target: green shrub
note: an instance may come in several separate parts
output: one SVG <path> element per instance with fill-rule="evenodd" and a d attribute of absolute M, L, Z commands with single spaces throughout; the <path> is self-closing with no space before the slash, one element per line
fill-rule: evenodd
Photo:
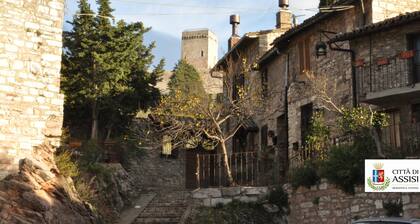
<path fill-rule="evenodd" d="M 315 164 L 311 162 L 306 162 L 303 167 L 296 168 L 291 171 L 290 176 L 290 181 L 293 188 L 296 189 L 301 186 L 308 188 L 319 183 L 320 179 L 319 174 L 318 176 L 317 170 Z"/>
<path fill-rule="evenodd" d="M 315 205 L 319 205 L 320 199 L 320 197 L 315 197 L 314 199 L 313 197 L 312 203 Z"/>
<path fill-rule="evenodd" d="M 91 187 L 89 182 L 87 182 L 83 179 L 79 179 L 75 181 L 75 185 L 76 191 L 77 191 L 80 198 L 84 201 L 86 201 L 92 203 L 95 199 L 95 192 L 92 187 Z"/>
<path fill-rule="evenodd" d="M 383 206 L 386 212 L 386 216 L 391 217 L 401 217 L 403 213 L 403 206 L 402 202 L 398 200 L 399 201 L 393 201 L 383 202 Z"/>
<path fill-rule="evenodd" d="M 354 185 L 364 184 L 364 161 L 365 159 L 374 157 L 375 153 L 375 147 L 374 143 L 372 139 L 368 137 L 360 137 L 352 144 L 345 145 L 333 147 L 329 153 L 327 160 L 323 161 L 320 168 L 321 177 L 325 178 L 330 182 L 336 185 L 343 190 L 348 193 L 354 193 Z"/>
<path fill-rule="evenodd" d="M 72 154 L 70 151 L 66 150 L 63 151 L 59 152 L 58 152 L 55 157 L 55 160 L 57 167 L 62 175 L 66 176 L 67 177 L 75 177 L 79 176 L 79 170 L 78 166 L 76 162 L 72 161 Z"/>
<path fill-rule="evenodd" d="M 268 201 L 272 204 L 274 204 L 279 207 L 281 213 L 284 210 L 281 208 L 285 208 L 288 210 L 289 205 L 288 202 L 288 194 L 284 191 L 282 187 L 278 186 L 271 191 L 268 196 Z"/>
<path fill-rule="evenodd" d="M 94 141 L 86 141 L 88 142 L 84 142 L 80 150 L 81 150 L 81 154 L 80 161 L 81 162 L 83 166 L 88 166 L 95 163 L 102 162 L 105 158 L 105 151 Z"/>

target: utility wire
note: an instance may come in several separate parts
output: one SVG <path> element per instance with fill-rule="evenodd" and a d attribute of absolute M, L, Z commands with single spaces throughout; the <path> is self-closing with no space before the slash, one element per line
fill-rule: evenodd
<path fill-rule="evenodd" d="M 236 13 L 238 13 L 238 11 L 232 12 L 234 11 L 229 12 L 225 11 L 227 12 L 197 12 L 179 13 L 174 13 L 170 12 L 166 13 L 140 13 L 126 14 L 128 13 L 120 14 L 115 14 L 115 16 L 175 16 L 194 15 L 228 15 Z M 240 13 L 253 14 L 261 14 L 261 12 L 255 12 L 247 11 L 249 12 L 243 11 Z M 263 13 L 264 15 L 267 13 Z"/>
<path fill-rule="evenodd" d="M 214 6 L 194 5 L 188 5 L 173 3 L 164 3 L 148 1 L 138 0 L 120 0 L 118 1 L 124 2 L 128 2 L 142 4 L 155 5 L 171 7 L 191 8 L 197 8 L 216 9 L 221 9 L 240 10 L 245 10 L 264 11 L 268 9 L 266 8 L 247 8 L 232 6 Z"/>

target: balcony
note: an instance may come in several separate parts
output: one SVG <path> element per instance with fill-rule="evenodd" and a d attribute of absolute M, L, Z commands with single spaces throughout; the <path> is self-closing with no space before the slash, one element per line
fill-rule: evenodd
<path fill-rule="evenodd" d="M 359 102 L 381 105 L 387 103 L 398 102 L 402 100 L 416 97 L 420 97 L 420 85 L 418 77 L 420 76 L 419 71 L 414 72 L 413 59 L 414 55 L 419 53 L 412 51 L 405 51 L 394 57 L 390 58 L 379 58 L 371 64 L 365 63 L 362 61 L 356 61 L 355 68 L 356 73 L 357 91 Z"/>

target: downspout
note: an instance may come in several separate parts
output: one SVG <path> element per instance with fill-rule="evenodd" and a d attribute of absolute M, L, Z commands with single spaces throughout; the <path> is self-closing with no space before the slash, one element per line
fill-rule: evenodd
<path fill-rule="evenodd" d="M 289 125 L 288 106 L 288 96 L 290 84 L 289 83 L 289 66 L 290 56 L 288 52 L 286 56 L 287 58 L 286 62 L 285 77 L 285 100 L 284 98 L 285 103 L 285 107 L 286 123 L 286 129 L 287 147 L 286 166 L 286 174 L 288 173 L 289 165 Z"/>
<path fill-rule="evenodd" d="M 329 43 L 329 48 L 334 51 L 337 51 L 350 53 L 351 57 L 351 69 L 352 87 L 352 103 L 353 107 L 358 107 L 357 96 L 357 88 L 356 75 L 356 71 L 354 66 L 355 58 L 355 53 L 353 50 L 349 49 L 344 49 L 336 47 L 334 47 L 332 43 Z"/>
<path fill-rule="evenodd" d="M 288 173 L 289 165 L 289 125 L 288 106 L 288 97 L 290 85 L 289 80 L 289 71 L 290 55 L 288 51 L 286 54 L 282 54 L 286 56 L 285 70 L 284 77 L 285 75 L 284 95 L 284 108 L 286 119 L 286 123 L 285 127 L 287 131 L 286 132 L 286 137 L 287 141 L 286 148 L 287 146 L 286 159 L 286 164 L 285 166 L 286 170 L 286 174 Z M 277 55 L 280 55 L 281 53 L 277 47 L 276 46 L 277 50 L 276 51 Z"/>

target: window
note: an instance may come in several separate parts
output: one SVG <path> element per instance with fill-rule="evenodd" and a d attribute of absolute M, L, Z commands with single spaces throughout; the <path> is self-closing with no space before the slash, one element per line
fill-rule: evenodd
<path fill-rule="evenodd" d="M 413 76 L 415 83 L 416 83 L 420 82 L 420 34 L 415 34 L 417 35 L 413 35 L 411 39 L 411 49 L 415 51 L 415 53 L 413 61 L 413 70 L 414 78 Z"/>
<path fill-rule="evenodd" d="M 204 57 L 204 51 L 202 49 L 201 53 L 201 57 Z"/>
<path fill-rule="evenodd" d="M 413 105 L 412 106 L 412 123 L 420 123 L 420 104 L 415 104 Z"/>
<path fill-rule="evenodd" d="M 382 134 L 382 140 L 385 145 L 389 146 L 394 149 L 398 149 L 401 148 L 401 144 L 400 123 L 400 113 L 397 109 L 393 111 L 389 111 L 385 112 L 389 117 L 389 126 L 384 128 L 382 131 L 381 136 Z"/>
<path fill-rule="evenodd" d="M 307 137 L 310 133 L 310 129 L 311 121 L 313 113 L 313 106 L 312 102 L 301 107 L 301 139 L 302 145 L 305 145 L 305 142 Z"/>
<path fill-rule="evenodd" d="M 164 135 L 162 139 L 162 155 L 167 155 L 167 156 L 172 154 L 172 138 L 170 136 L 166 135 Z"/>
<path fill-rule="evenodd" d="M 299 51 L 299 55 L 300 71 L 302 72 L 307 71 L 311 69 L 310 62 L 310 38 L 308 37 L 304 39 L 300 41 L 299 41 L 298 45 Z"/>
<path fill-rule="evenodd" d="M 263 151 L 267 149 L 268 143 L 268 127 L 269 126 L 265 125 L 261 128 L 261 148 Z"/>
<path fill-rule="evenodd" d="M 247 148 L 247 132 L 242 128 L 238 130 L 238 131 L 233 138 L 233 153 L 236 153 L 245 152 Z"/>
<path fill-rule="evenodd" d="M 277 118 L 276 122 L 277 126 L 277 144 L 281 149 L 285 148 L 287 149 L 288 138 L 287 121 L 286 115 L 282 115 L 278 117 Z"/>
<path fill-rule="evenodd" d="M 266 69 L 264 69 L 262 73 L 261 80 L 262 95 L 265 99 L 268 95 L 268 70 Z"/>

